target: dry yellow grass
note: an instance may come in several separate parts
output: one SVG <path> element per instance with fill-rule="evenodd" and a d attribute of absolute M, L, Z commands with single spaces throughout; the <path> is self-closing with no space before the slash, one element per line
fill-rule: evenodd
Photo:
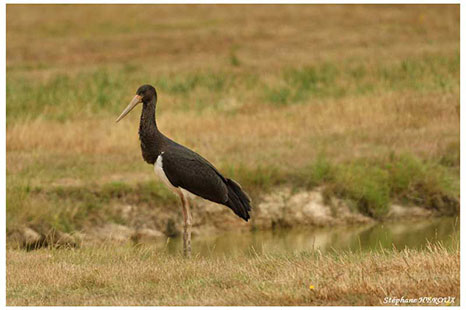
<path fill-rule="evenodd" d="M 264 192 L 270 184 L 291 182 L 296 188 L 311 180 L 321 185 L 327 181 L 328 167 L 338 167 L 332 189 L 349 198 L 383 209 L 388 199 L 412 197 L 420 202 L 455 204 L 459 177 L 459 5 L 279 5 L 252 6 L 236 5 L 130 5 L 7 5 L 7 231 L 23 226 L 71 231 L 93 224 L 92 219 L 101 221 L 124 221 L 112 212 L 112 203 L 124 201 L 129 190 L 133 196 L 156 197 L 158 206 L 172 204 L 171 197 L 148 181 L 156 178 L 141 158 L 137 133 L 138 111 L 116 125 L 113 121 L 140 85 L 151 82 L 159 91 L 158 122 L 162 132 L 199 152 L 227 174 L 248 185 L 247 191 Z M 384 297 L 459 296 L 459 251 L 449 252 L 436 246 L 433 251 L 332 255 L 296 254 L 227 258 L 200 257 L 190 261 L 145 250 L 121 247 L 88 248 L 72 250 L 7 251 L 7 299 L 9 305 L 334 305 L 380 305 Z M 308 168 L 321 156 L 325 159 L 314 170 Z"/>
<path fill-rule="evenodd" d="M 236 49 L 238 56 L 246 65 L 262 72 L 288 65 L 300 65 L 312 62 L 364 57 L 368 62 L 383 59 L 390 61 L 406 57 L 459 48 L 459 5 L 453 5 L 346 5 L 257 5 L 253 6 L 237 5 L 180 5 L 124 6 L 120 5 L 40 6 L 7 5 L 7 67 L 43 64 L 51 64 L 60 68 L 82 70 L 81 65 L 126 63 L 135 60 L 148 64 L 157 72 L 218 66 L 223 67 L 232 48 Z"/>
<path fill-rule="evenodd" d="M 457 96 L 446 94 L 434 97 L 427 95 L 406 94 L 388 95 L 375 98 L 353 98 L 327 101 L 324 105 L 291 106 L 281 109 L 262 108 L 261 113 L 228 115 L 205 112 L 200 118 L 193 112 L 165 112 L 166 107 L 161 99 L 159 126 L 166 134 L 191 147 L 212 161 L 218 163 L 245 164 L 249 169 L 260 163 L 265 166 L 272 165 L 279 157 L 282 165 L 292 168 L 301 168 L 323 151 L 332 161 L 341 162 L 350 159 L 384 157 L 394 151 L 398 153 L 410 152 L 425 158 L 436 158 L 449 151 L 450 147 L 458 142 L 459 125 L 456 105 L 451 104 Z M 137 116 L 135 112 L 130 120 L 117 125 L 111 123 L 111 118 L 79 120 L 63 123 L 38 119 L 26 123 L 12 124 L 7 131 L 7 146 L 9 153 L 31 154 L 36 152 L 55 153 L 64 156 L 75 154 L 92 155 L 120 154 L 129 160 L 140 161 L 140 149 L 137 137 Z M 8 156 L 8 169 L 12 174 L 18 171 L 15 165 L 16 157 Z"/>
<path fill-rule="evenodd" d="M 154 249 L 106 246 L 76 250 L 43 250 L 28 252 L 11 250 L 7 252 L 7 306 L 82 305 L 212 305 L 382 305 L 385 298 L 455 297 L 454 305 L 459 305 L 459 274 L 460 262 L 459 249 L 448 251 L 440 246 L 432 246 L 426 251 L 408 250 L 378 253 L 354 253 L 322 254 L 318 252 L 307 252 L 288 254 L 253 255 L 249 257 L 197 257 L 189 261 L 179 256 L 168 256 L 163 253 L 156 254 Z"/>
<path fill-rule="evenodd" d="M 409 151 L 426 157 L 443 152 L 448 145 L 458 142 L 459 132 L 459 83 L 449 91 L 428 91 L 384 89 L 383 81 L 373 81 L 382 88 L 366 95 L 348 95 L 337 98 L 309 98 L 306 105 L 279 107 L 264 104 L 264 87 L 280 87 L 282 70 L 328 62 L 338 68 L 348 63 L 362 64 L 367 72 L 377 71 L 380 64 L 390 67 L 407 59 L 416 59 L 430 54 L 433 58 L 420 63 L 423 68 L 438 57 L 454 57 L 459 49 L 458 6 L 338 6 L 334 5 L 250 6 L 144 6 L 45 6 L 7 5 L 7 57 L 9 88 L 13 88 L 18 78 L 48 81 L 60 75 L 72 77 L 79 73 L 131 65 L 137 68 L 120 78 L 129 80 L 125 91 L 114 89 L 101 91 L 118 91 L 117 95 L 107 94 L 113 107 L 102 111 L 95 118 L 89 115 L 94 108 L 76 100 L 65 105 L 48 101 L 41 114 L 13 119 L 12 114 L 7 129 L 7 150 L 25 155 L 39 152 L 97 154 L 122 153 L 138 155 L 136 116 L 116 126 L 112 123 L 116 114 L 139 85 L 150 81 L 140 79 L 149 73 L 151 79 L 168 74 L 168 79 L 175 80 L 178 75 L 194 74 L 207 70 L 223 70 L 218 74 L 246 76 L 258 75 L 261 82 L 250 89 L 237 81 L 218 97 L 208 89 L 195 89 L 186 97 L 159 89 L 159 120 L 161 128 L 169 135 L 199 151 L 212 161 L 247 162 L 254 166 L 259 162 L 290 158 L 291 151 L 296 155 L 287 164 L 300 166 L 323 149 L 334 159 L 382 155 L 390 151 Z M 180 102 L 194 102 L 200 97 L 221 108 L 200 112 L 180 108 Z M 65 122 L 51 122 L 49 117 L 71 106 L 83 106 L 79 113 L 65 113 Z M 9 106 L 13 109 L 16 105 L 15 92 L 27 91 L 21 87 L 9 94 Z M 229 59 L 231 52 L 242 63 L 238 66 L 230 66 Z M 342 76 L 340 83 L 342 88 L 354 82 Z M 40 104 L 26 96 L 31 102 L 24 107 Z M 427 72 L 413 78 L 422 78 L 433 74 Z M 66 90 L 58 99 L 66 100 Z M 55 91 L 46 87 L 42 93 Z M 15 156 L 8 160 L 14 166 Z M 116 70 L 115 75 L 121 76 L 123 72 Z M 83 87 L 77 83 L 68 87 Z M 26 116 L 27 108 L 20 112 Z"/>
<path fill-rule="evenodd" d="M 124 75 L 121 71 L 109 72 L 111 78 L 129 79 L 126 89 L 100 89 L 118 94 L 107 94 L 112 105 L 92 118 L 93 106 L 77 100 L 64 105 L 49 101 L 41 113 L 27 117 L 27 106 L 41 104 L 26 96 L 31 101 L 20 114 L 25 117 L 11 117 L 7 129 L 7 150 L 25 155 L 39 152 L 97 154 L 122 153 L 138 155 L 136 116 L 116 126 L 112 123 L 117 112 L 141 83 L 153 82 L 140 79 L 149 73 L 151 79 L 169 74 L 167 79 L 175 80 L 178 75 L 194 74 L 207 70 L 222 70 L 219 75 L 259 76 L 260 82 L 251 89 L 237 81 L 218 97 L 209 89 L 194 89 L 185 97 L 159 89 L 159 125 L 167 134 L 196 149 L 213 161 L 247 162 L 254 166 L 259 162 L 290 158 L 290 153 L 296 154 L 287 164 L 301 166 L 323 149 L 334 159 L 382 155 L 390 151 L 409 151 L 426 157 L 443 152 L 448 145 L 458 142 L 459 132 L 459 82 L 449 91 L 436 90 L 420 92 L 416 89 L 391 89 L 383 86 L 383 80 L 368 81 L 381 89 L 367 95 L 348 95 L 337 98 L 308 98 L 304 104 L 280 107 L 264 104 L 264 87 L 281 87 L 281 71 L 328 62 L 344 72 L 350 70 L 343 65 L 354 63 L 364 66 L 369 80 L 381 65 L 390 67 L 408 59 L 418 59 L 430 54 L 431 59 L 420 62 L 421 69 L 426 70 L 437 57 L 455 57 L 459 49 L 459 6 L 339 6 L 335 5 L 245 6 L 140 6 L 35 6 L 7 5 L 7 60 L 9 88 L 13 89 L 19 78 L 48 81 L 56 77 L 72 77 L 76 74 L 132 65 L 135 69 Z M 195 102 L 199 97 L 207 99 L 214 110 L 193 111 L 189 108 L 180 109 L 180 102 Z M 65 113 L 65 122 L 50 122 L 50 116 L 70 106 L 83 106 L 78 113 Z M 9 92 L 8 105 L 13 109 L 18 103 L 15 94 L 27 90 L 21 87 Z M 340 77 L 338 81 L 343 89 L 355 82 L 347 77 Z M 228 61 L 232 52 L 241 63 L 233 67 Z M 432 76 L 433 72 L 415 73 L 414 79 Z M 68 88 L 82 87 L 78 78 Z M 65 100 L 68 95 L 66 89 L 57 100 Z M 9 162 L 14 166 L 15 157 L 9 157 Z M 458 71 L 451 76 L 457 82 Z M 43 93 L 55 91 L 44 87 Z"/>

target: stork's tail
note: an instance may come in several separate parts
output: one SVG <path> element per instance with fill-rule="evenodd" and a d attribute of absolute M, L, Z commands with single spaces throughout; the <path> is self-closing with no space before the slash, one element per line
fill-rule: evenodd
<path fill-rule="evenodd" d="M 247 193 L 243 191 L 241 187 L 238 183 L 231 179 L 226 179 L 226 182 L 228 190 L 228 200 L 226 205 L 234 211 L 234 213 L 246 221 L 248 221 L 250 217 L 249 213 L 251 210 L 251 206 L 250 204 L 251 200 Z"/>

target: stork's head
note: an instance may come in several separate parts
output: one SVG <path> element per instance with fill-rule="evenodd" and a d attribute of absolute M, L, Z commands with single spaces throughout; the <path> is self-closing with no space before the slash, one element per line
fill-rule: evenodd
<path fill-rule="evenodd" d="M 136 93 L 136 94 L 129 104 L 117 119 L 116 122 L 120 121 L 123 118 L 138 104 L 142 102 L 145 104 L 148 104 L 152 102 L 156 102 L 157 98 L 157 94 L 155 88 L 152 86 L 147 84 L 139 87 Z"/>
<path fill-rule="evenodd" d="M 141 97 L 141 101 L 144 102 L 151 102 L 154 96 L 156 100 L 157 99 L 157 95 L 156 90 L 153 86 L 147 84 L 139 87 L 136 93 L 136 95 Z"/>

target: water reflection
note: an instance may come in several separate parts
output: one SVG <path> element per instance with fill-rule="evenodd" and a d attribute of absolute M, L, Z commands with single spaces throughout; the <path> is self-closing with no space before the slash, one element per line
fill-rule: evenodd
<path fill-rule="evenodd" d="M 323 252 L 337 250 L 349 250 L 358 251 L 379 250 L 383 248 L 425 248 L 428 243 L 442 242 L 446 246 L 456 246 L 459 241 L 459 218 L 437 218 L 418 221 L 411 221 L 395 222 L 358 226 L 299 229 L 283 229 L 271 231 L 261 231 L 246 233 L 237 233 L 231 232 L 217 233 L 211 236 L 197 236 L 193 238 L 193 254 L 208 255 L 247 255 L 257 253 L 288 252 L 318 249 Z M 173 253 L 181 252 L 182 243 L 179 237 L 156 245 L 160 249 Z"/>

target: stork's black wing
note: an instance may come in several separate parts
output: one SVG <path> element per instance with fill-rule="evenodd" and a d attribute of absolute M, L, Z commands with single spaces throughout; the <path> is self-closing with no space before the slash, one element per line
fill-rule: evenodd
<path fill-rule="evenodd" d="M 184 147 L 178 145 L 168 148 L 162 155 L 163 169 L 170 182 L 176 187 L 181 187 L 194 194 L 217 203 L 225 204 L 228 199 L 228 190 L 223 177 L 210 163 L 199 155 Z"/>
<path fill-rule="evenodd" d="M 236 182 L 221 175 L 214 166 L 205 159 L 196 153 L 178 144 L 173 144 L 165 150 L 162 156 L 163 169 L 169 181 L 176 187 L 180 187 L 188 191 L 205 199 L 228 206 L 239 216 L 247 221 L 250 217 L 248 212 L 251 210 L 249 197 L 242 190 L 240 186 Z"/>

